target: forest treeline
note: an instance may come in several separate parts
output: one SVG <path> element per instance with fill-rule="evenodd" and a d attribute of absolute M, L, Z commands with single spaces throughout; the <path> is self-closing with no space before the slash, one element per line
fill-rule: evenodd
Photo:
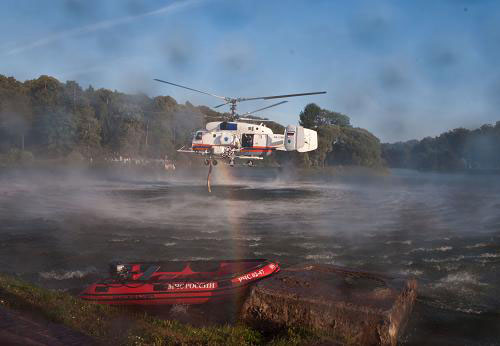
<path fill-rule="evenodd" d="M 167 155 L 174 159 L 178 157 L 177 148 L 190 143 L 193 131 L 203 127 L 207 121 L 217 120 L 222 114 L 203 106 L 195 107 L 189 103 L 179 104 L 170 96 L 149 97 L 143 94 L 132 95 L 106 89 L 83 88 L 75 81 L 61 82 L 51 76 L 41 76 L 37 79 L 20 82 L 14 78 L 0 75 L 0 154 L 4 157 L 15 159 L 36 157 L 41 159 L 74 156 L 89 159 L 120 156 L 146 158 L 163 158 Z M 302 154 L 278 153 L 266 162 L 282 164 L 291 160 L 304 167 L 316 166 L 320 167 L 339 164 L 378 167 L 382 165 L 380 141 L 367 130 L 352 127 L 348 116 L 320 108 L 314 104 L 308 104 L 300 115 L 300 124 L 318 130 L 319 147 L 316 151 Z M 283 133 L 285 127 L 274 122 L 266 123 L 275 133 Z"/>
<path fill-rule="evenodd" d="M 318 149 L 314 151 L 296 155 L 296 159 L 302 167 L 320 167 L 340 165 L 349 165 L 362 166 L 374 168 L 379 168 L 384 166 L 381 156 L 381 145 L 379 139 L 367 130 L 360 128 L 354 128 L 350 123 L 350 119 L 347 115 L 321 108 L 317 105 L 313 103 L 307 105 L 300 114 L 300 125 L 318 131 Z"/>
<path fill-rule="evenodd" d="M 33 153 L 36 157 L 47 158 L 55 158 L 77 153 L 87 158 L 109 157 L 115 155 L 134 157 L 161 157 L 175 153 L 175 149 L 191 137 L 192 130 L 203 125 L 205 116 L 199 109 L 189 104 L 181 105 L 168 95 L 151 98 L 145 95 L 130 95 L 106 89 L 95 89 L 90 86 L 85 90 L 74 81 L 63 83 L 52 77 L 42 76 L 37 79 L 21 82 L 11 77 L 0 76 L 0 151 L 4 153 L 17 149 Z"/>
<path fill-rule="evenodd" d="M 436 137 L 427 137 L 419 141 L 415 140 L 390 144 L 386 143 L 382 144 L 382 156 L 389 167 L 425 170 L 448 171 L 483 169 L 500 169 L 500 120 L 494 125 L 486 124 L 477 129 L 471 130 L 459 128 L 443 133 Z"/>

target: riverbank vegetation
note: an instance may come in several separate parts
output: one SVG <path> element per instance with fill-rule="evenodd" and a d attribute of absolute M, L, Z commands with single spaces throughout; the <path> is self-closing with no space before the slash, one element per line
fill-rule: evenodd
<path fill-rule="evenodd" d="M 175 160 L 181 159 L 175 149 L 190 144 L 193 131 L 203 127 L 209 121 L 219 120 L 222 114 L 204 106 L 195 107 L 189 103 L 179 104 L 170 96 L 149 97 L 143 94 L 130 95 L 106 89 L 83 88 L 74 81 L 61 82 L 51 76 L 41 76 L 36 79 L 22 82 L 10 77 L 0 75 L 0 161 L 7 164 L 11 162 L 29 163 L 36 159 L 42 160 L 68 158 L 73 161 L 90 160 L 100 160 L 104 158 L 145 158 L 160 159 L 166 156 Z M 376 137 L 366 130 L 352 127 L 348 116 L 321 108 L 314 104 L 308 104 L 300 114 L 300 123 L 319 132 L 319 149 L 309 153 L 278 153 L 265 162 L 271 164 L 285 164 L 291 160 L 301 167 L 323 167 L 337 165 L 351 165 L 373 167 L 382 167 L 380 142 Z M 268 125 L 275 133 L 284 133 L 284 126 L 270 121 Z"/>
<path fill-rule="evenodd" d="M 30 284 L 8 275 L 0 274 L 0 305 L 12 309 L 23 312 L 28 316 L 41 318 L 61 324 L 94 338 L 98 342 L 105 344 L 130 345 L 285 345 L 296 345 L 320 341 L 319 337 L 305 331 L 293 329 L 284 330 L 272 335 L 262 333 L 248 326 L 242 324 L 202 327 L 196 327 L 172 320 L 166 320 L 120 308 L 88 303 L 66 293 L 48 290 Z"/>
<path fill-rule="evenodd" d="M 361 128 L 354 128 L 350 123 L 350 118 L 346 115 L 321 108 L 317 105 L 313 103 L 307 105 L 300 114 L 300 125 L 317 131 L 318 135 L 318 149 L 314 151 L 305 153 L 294 153 L 293 157 L 298 166 L 306 168 L 315 167 L 354 166 L 359 166 L 373 168 L 379 168 L 383 167 L 383 162 L 381 156 L 381 147 L 379 139 L 368 131 Z M 290 155 L 290 153 L 277 153 L 276 160 L 282 164 L 286 164 L 286 155 Z"/>
<path fill-rule="evenodd" d="M 419 141 L 415 140 L 405 142 L 389 143 L 382 144 L 382 157 L 390 167 L 442 171 L 500 171 L 500 120 L 495 125 L 487 124 L 473 130 L 459 128 L 443 133 L 436 137 L 427 137 Z"/>

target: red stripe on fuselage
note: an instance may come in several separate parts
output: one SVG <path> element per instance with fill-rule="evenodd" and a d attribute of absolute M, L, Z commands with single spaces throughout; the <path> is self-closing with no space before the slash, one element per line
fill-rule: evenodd
<path fill-rule="evenodd" d="M 194 144 L 196 145 L 192 145 L 192 150 L 195 151 L 205 151 L 211 149 L 212 145 L 208 144 Z"/>

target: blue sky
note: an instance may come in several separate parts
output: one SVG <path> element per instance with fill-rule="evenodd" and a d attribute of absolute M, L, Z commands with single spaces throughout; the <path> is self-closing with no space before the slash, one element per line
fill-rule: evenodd
<path fill-rule="evenodd" d="M 367 128 L 384 141 L 404 140 L 436 135 L 449 129 L 462 126 L 470 128 L 500 120 L 500 2 L 463 0 L 421 1 L 305 1 L 191 0 L 182 1 L 84 0 L 5 0 L 0 3 L 0 73 L 22 80 L 37 78 L 41 74 L 52 75 L 63 81 L 75 80 L 84 86 L 103 87 L 128 92 L 143 92 L 149 95 L 171 95 L 180 102 L 190 101 L 195 104 L 216 105 L 219 100 L 155 82 L 152 78 L 159 78 L 226 96 L 259 96 L 325 90 L 329 94 L 289 99 L 288 103 L 259 114 L 286 124 L 296 124 L 301 109 L 309 102 L 349 115 L 354 126 Z M 241 103 L 239 110 L 243 112 L 259 108 L 268 103 Z"/>

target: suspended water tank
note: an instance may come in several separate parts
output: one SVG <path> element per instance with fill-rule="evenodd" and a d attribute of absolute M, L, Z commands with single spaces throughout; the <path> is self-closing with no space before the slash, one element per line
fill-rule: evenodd
<path fill-rule="evenodd" d="M 284 145 L 287 151 L 294 151 L 300 148 L 304 145 L 304 128 L 301 126 L 292 125 L 288 125 L 286 128 L 285 133 Z"/>
<path fill-rule="evenodd" d="M 286 127 L 284 138 L 284 144 L 286 151 L 295 151 L 304 152 L 311 151 L 317 149 L 317 132 L 313 130 L 304 128 L 303 126 L 290 125 Z"/>

